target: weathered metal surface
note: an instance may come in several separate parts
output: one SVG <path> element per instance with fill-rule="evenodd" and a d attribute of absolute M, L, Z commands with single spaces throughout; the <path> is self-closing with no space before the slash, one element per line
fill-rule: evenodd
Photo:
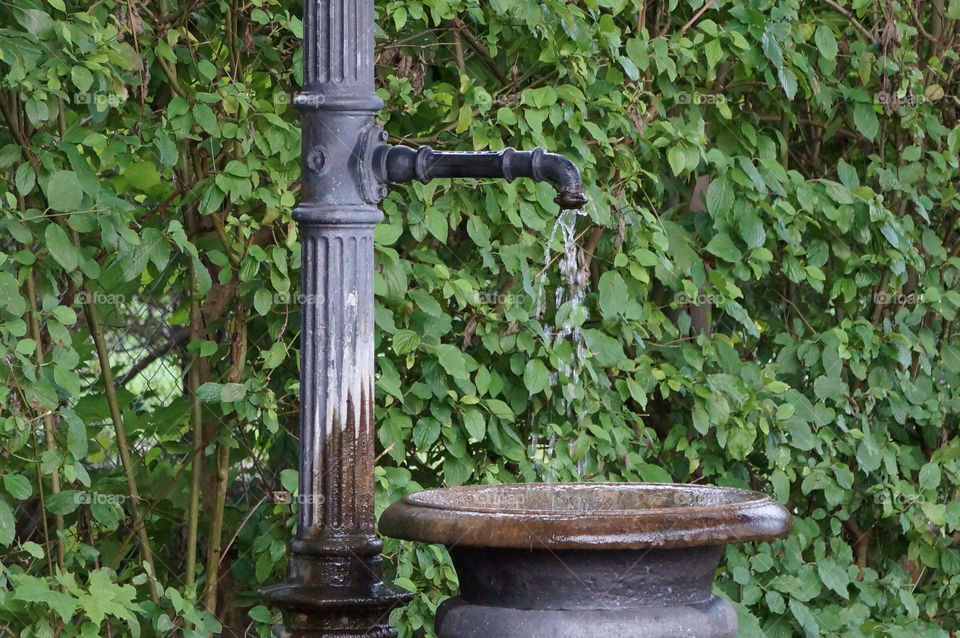
<path fill-rule="evenodd" d="M 459 597 L 447 602 L 437 615 L 436 625 L 439 638 L 467 638 L 495 636 L 499 638 L 674 638 L 685 635 L 694 638 L 724 638 L 736 635 L 736 615 L 730 603 L 711 594 L 713 576 L 722 554 L 722 546 L 702 546 L 676 549 L 610 550 L 537 550 L 456 547 L 450 550 L 462 586 Z"/>
<path fill-rule="evenodd" d="M 355 150 L 365 132 L 375 128 L 374 115 L 383 105 L 374 90 L 373 0 L 307 0 L 304 4 L 304 89 L 294 102 L 302 114 L 302 200 L 294 212 L 302 242 L 301 303 L 300 492 L 297 533 L 291 544 L 291 556 L 286 583 L 262 591 L 266 601 L 282 609 L 285 627 L 280 633 L 291 638 L 389 638 L 397 634 L 387 623 L 390 609 L 410 599 L 410 594 L 381 582 L 381 542 L 375 532 L 374 495 L 374 349 L 373 236 L 375 224 L 383 218 L 380 210 L 363 196 Z"/>
<path fill-rule="evenodd" d="M 792 518 L 782 506 L 763 494 L 740 489 L 687 485 L 613 483 L 552 483 L 460 487 L 416 493 L 389 507 L 380 518 L 379 531 L 392 537 L 447 545 L 460 580 L 460 596 L 447 602 L 437 614 L 436 627 L 439 638 L 677 638 L 727 638 L 736 635 L 736 615 L 730 603 L 711 595 L 713 577 L 725 544 L 772 539 L 789 533 Z"/>
<path fill-rule="evenodd" d="M 570 160 L 558 154 L 548 153 L 539 147 L 531 151 L 520 151 L 510 148 L 495 152 L 439 152 L 426 145 L 417 149 L 401 146 L 383 146 L 376 151 L 374 158 L 375 172 L 381 182 L 401 183 L 416 180 L 426 183 L 435 178 L 501 178 L 507 181 L 523 177 L 549 182 L 559 191 L 555 201 L 563 209 L 581 208 L 588 200 L 583 194 L 581 177 L 578 169 Z"/>
<path fill-rule="evenodd" d="M 436 631 L 439 638 L 733 638 L 737 631 L 737 619 L 732 604 L 720 598 L 714 597 L 706 602 L 690 605 L 664 606 L 650 606 L 622 609 L 596 610 L 532 610 L 468 604 L 457 598 L 446 600 L 437 613 Z"/>
<path fill-rule="evenodd" d="M 386 620 L 391 608 L 412 598 L 410 594 L 382 583 L 379 542 L 374 525 L 374 258 L 373 229 L 383 216 L 376 204 L 386 195 L 387 174 L 378 172 L 375 157 L 418 155 L 416 150 L 386 145 L 387 135 L 375 125 L 374 116 L 383 104 L 374 91 L 374 0 L 304 0 L 304 85 L 294 102 L 302 115 L 301 201 L 293 214 L 302 238 L 301 313 L 300 493 L 297 532 L 290 545 L 291 555 L 286 583 L 263 590 L 264 599 L 284 611 L 284 635 L 294 638 L 395 637 Z M 486 158 L 471 154 L 433 154 L 422 151 L 419 177 L 530 177 L 551 181 L 561 190 L 560 205 L 584 202 L 579 173 L 569 160 L 540 150 L 529 153 L 514 152 L 515 162 L 499 162 L 504 171 L 491 173 Z"/>
<path fill-rule="evenodd" d="M 456 487 L 413 494 L 388 508 L 381 517 L 379 527 L 381 534 L 403 539 L 462 546 L 565 549 L 628 549 L 686 547 L 772 539 L 788 533 L 792 525 L 789 512 L 765 494 L 739 489 L 689 485 L 614 483 L 553 483 Z"/>

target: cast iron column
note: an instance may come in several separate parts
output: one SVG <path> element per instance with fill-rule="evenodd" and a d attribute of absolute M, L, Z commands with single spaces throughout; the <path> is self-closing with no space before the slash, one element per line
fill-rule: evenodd
<path fill-rule="evenodd" d="M 263 591 L 266 600 L 284 610 L 284 636 L 291 638 L 396 637 L 388 622 L 390 609 L 409 600 L 410 594 L 381 583 L 381 543 L 375 532 L 374 493 L 374 226 L 383 218 L 377 204 L 384 192 L 373 177 L 370 158 L 374 146 L 383 141 L 373 117 L 383 105 L 374 90 L 374 0 L 304 0 L 304 88 L 295 101 L 302 118 L 302 197 L 294 213 L 302 241 L 302 287 L 300 432 L 300 499 L 297 535 L 292 542 L 287 582 Z"/>

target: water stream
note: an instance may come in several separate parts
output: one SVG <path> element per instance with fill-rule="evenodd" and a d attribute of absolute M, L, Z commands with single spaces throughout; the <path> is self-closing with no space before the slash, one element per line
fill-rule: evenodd
<path fill-rule="evenodd" d="M 560 411 L 575 424 L 581 421 L 581 410 L 573 414 L 577 385 L 580 381 L 583 359 L 586 351 L 581 326 L 589 313 L 584 303 L 588 282 L 588 274 L 584 269 L 583 256 L 576 241 L 576 219 L 585 214 L 579 210 L 563 210 L 559 216 L 548 239 L 545 254 L 545 265 L 534 283 L 537 296 L 535 317 L 542 321 L 546 306 L 547 273 L 553 260 L 552 247 L 558 231 L 562 237 L 563 251 L 558 260 L 558 266 L 563 282 L 554 292 L 553 299 L 556 311 L 554 326 L 543 325 L 543 329 L 548 349 L 554 351 L 565 342 L 572 344 L 572 354 L 566 359 L 558 362 L 555 369 L 550 372 L 550 385 L 559 389 L 558 397 Z M 539 438 L 535 431 L 531 437 L 531 456 L 534 460 L 537 474 L 546 482 L 557 481 L 558 461 L 556 454 L 557 436 L 555 430 L 551 429 L 545 452 L 545 467 L 541 467 L 540 459 Z M 578 473 L 582 478 L 584 471 L 584 458 L 578 461 Z M 570 440 L 571 451 L 576 441 Z M 531 414 L 531 426 L 535 425 Z"/>

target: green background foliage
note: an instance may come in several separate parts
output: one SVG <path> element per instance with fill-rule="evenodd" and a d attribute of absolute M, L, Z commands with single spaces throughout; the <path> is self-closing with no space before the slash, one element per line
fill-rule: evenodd
<path fill-rule="evenodd" d="M 585 313 L 551 305 L 560 245 L 551 188 L 526 181 L 417 184 L 391 192 L 377 236 L 378 506 L 416 489 L 467 483 L 555 480 L 676 481 L 748 487 L 771 493 L 794 513 L 795 531 L 782 542 L 728 548 L 716 588 L 737 606 L 743 636 L 946 636 L 960 628 L 960 440 L 960 345 L 956 341 L 960 275 L 957 46 L 960 2 L 771 1 L 506 0 L 378 1 L 378 82 L 391 141 L 463 150 L 539 146 L 571 156 L 582 169 L 591 203 L 575 227 L 589 281 Z M 295 488 L 299 248 L 290 213 L 298 192 L 299 120 L 290 103 L 301 76 L 299 3 L 286 0 L 137 1 L 12 0 L 0 6 L 0 352 L 4 382 L 0 390 L 0 546 L 0 631 L 17 637 L 187 634 L 266 635 L 278 615 L 257 604 L 256 588 L 282 579 L 293 508 L 270 498 L 271 491 Z M 456 589 L 456 577 L 443 549 L 387 540 L 392 579 L 419 594 L 391 618 L 405 636 L 430 636 L 435 606 Z M 550 333 L 566 321 L 581 325 L 585 348 Z M 541 272 L 546 279 L 546 313 L 536 316 Z M 190 517 L 191 493 L 200 495 L 199 516 Z"/>

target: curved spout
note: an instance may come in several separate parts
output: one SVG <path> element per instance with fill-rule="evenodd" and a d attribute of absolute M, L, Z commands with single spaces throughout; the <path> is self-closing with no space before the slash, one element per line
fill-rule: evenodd
<path fill-rule="evenodd" d="M 404 146 L 382 145 L 375 150 L 373 159 L 376 178 L 382 183 L 404 183 L 415 179 L 425 183 L 437 178 L 501 178 L 510 181 L 519 177 L 531 178 L 537 181 L 548 181 L 557 189 L 558 194 L 554 201 L 563 209 L 574 209 L 582 207 L 588 200 L 583 193 L 581 175 L 572 161 L 561 155 L 550 153 L 539 147 L 531 151 L 519 151 L 509 148 L 496 152 L 439 152 L 426 145 L 415 149 Z"/>

